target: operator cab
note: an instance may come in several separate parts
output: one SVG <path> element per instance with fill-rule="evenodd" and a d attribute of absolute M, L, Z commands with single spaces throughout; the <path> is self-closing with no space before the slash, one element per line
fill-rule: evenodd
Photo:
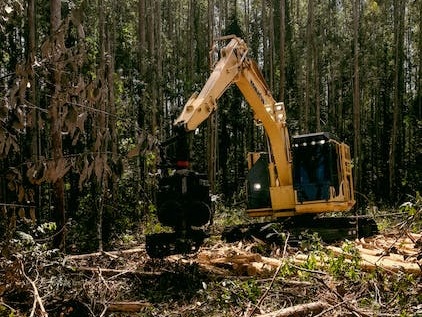
<path fill-rule="evenodd" d="M 354 203 L 350 150 L 348 146 L 340 141 L 332 134 L 325 132 L 314 133 L 295 136 L 291 139 L 293 188 L 295 195 L 295 213 L 316 213 L 334 211 L 348 211 L 353 207 Z M 267 152 L 254 152 L 248 154 L 247 199 L 250 214 L 257 215 L 272 215 L 271 210 L 275 210 L 271 200 L 271 192 L 269 168 L 270 158 Z"/>
<path fill-rule="evenodd" d="M 293 169 L 293 186 L 296 192 L 298 202 L 301 203 L 309 201 L 329 200 L 331 191 L 334 190 L 338 195 L 340 182 L 339 177 L 338 150 L 339 142 L 337 138 L 326 132 L 315 133 L 296 136 L 292 137 Z"/>

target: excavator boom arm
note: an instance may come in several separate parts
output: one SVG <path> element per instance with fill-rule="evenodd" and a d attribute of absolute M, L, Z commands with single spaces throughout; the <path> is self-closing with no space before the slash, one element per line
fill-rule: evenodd
<path fill-rule="evenodd" d="M 234 81 L 236 77 L 239 73 L 242 66 L 242 62 L 246 56 L 247 52 L 247 47 L 243 40 L 237 38 L 233 38 L 228 45 L 221 49 L 220 53 L 220 57 L 207 81 L 203 87 L 200 93 L 194 93 L 185 105 L 181 114 L 174 122 L 175 125 L 183 125 L 187 131 L 193 131 L 217 109 L 217 101 L 221 96 Z"/>
<path fill-rule="evenodd" d="M 263 124 L 271 145 L 273 162 L 270 167 L 271 185 L 291 186 L 292 182 L 289 139 L 286 124 L 286 115 L 283 103 L 276 103 L 261 72 L 255 62 L 247 57 L 248 47 L 242 39 L 235 37 L 230 37 L 230 42 L 220 50 L 220 56 L 210 76 L 199 94 L 194 93 L 185 105 L 181 114 L 175 121 L 175 125 L 183 125 L 188 132 L 194 130 L 216 110 L 218 100 L 221 96 L 232 84 L 236 84 L 242 93 L 254 112 L 256 120 Z"/>

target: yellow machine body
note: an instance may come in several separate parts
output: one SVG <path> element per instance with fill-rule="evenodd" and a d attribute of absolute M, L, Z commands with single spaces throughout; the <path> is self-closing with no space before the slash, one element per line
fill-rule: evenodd
<path fill-rule="evenodd" d="M 276 218 L 311 213 L 318 213 L 350 210 L 355 203 L 353 186 L 351 156 L 349 146 L 326 133 L 317 133 L 293 137 L 291 142 L 287 128 L 285 107 L 284 103 L 275 101 L 256 63 L 248 57 L 248 48 L 243 40 L 234 36 L 221 38 L 229 43 L 218 52 L 213 48 L 210 54 L 219 54 L 212 72 L 200 93 L 194 93 L 185 105 L 181 114 L 175 121 L 174 125 L 183 125 L 187 131 L 193 131 L 217 109 L 217 101 L 230 85 L 234 84 L 238 87 L 254 113 L 255 120 L 264 127 L 269 142 L 268 153 L 249 153 L 247 157 L 250 176 L 248 178 L 248 196 L 256 196 L 260 199 L 248 204 L 247 214 L 252 217 L 271 216 Z M 324 153 L 319 159 L 312 157 L 320 152 Z M 263 198 L 259 198 L 260 193 Z"/>

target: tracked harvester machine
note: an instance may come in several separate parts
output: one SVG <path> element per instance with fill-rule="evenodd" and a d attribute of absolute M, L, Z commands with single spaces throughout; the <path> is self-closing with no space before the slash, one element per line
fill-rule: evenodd
<path fill-rule="evenodd" d="M 332 212 L 339 212 L 349 211 L 355 204 L 350 150 L 348 146 L 329 133 L 323 132 L 301 135 L 290 138 L 287 127 L 285 106 L 283 102 L 276 102 L 256 62 L 248 57 L 248 47 L 242 39 L 234 36 L 219 38 L 218 43 L 224 40 L 227 44 L 218 51 L 213 46 L 211 53 L 218 56 L 214 64 L 212 72 L 201 91 L 192 95 L 185 105 L 181 114 L 174 122 L 175 127 L 181 128 L 182 134 L 193 131 L 217 109 L 217 101 L 232 84 L 237 86 L 253 111 L 256 123 L 263 126 L 268 140 L 268 150 L 264 152 L 247 153 L 248 170 L 247 181 L 247 214 L 252 217 L 271 217 L 271 219 L 289 219 L 289 225 L 293 227 L 301 227 L 301 216 Z M 147 237 L 147 251 L 152 256 L 162 256 L 174 253 L 194 251 L 201 245 L 206 235 L 199 227 L 207 224 L 211 217 L 210 199 L 208 194 L 209 188 L 206 177 L 188 169 L 187 156 L 187 148 L 183 143 L 179 147 L 179 156 L 175 172 L 161 180 L 157 202 L 159 220 L 174 229 L 173 233 L 157 234 Z M 354 233 L 355 224 L 345 225 L 342 219 L 342 230 Z M 324 217 L 312 221 L 314 228 L 318 221 L 324 226 Z M 374 223 L 370 222 L 372 228 L 376 227 Z"/>

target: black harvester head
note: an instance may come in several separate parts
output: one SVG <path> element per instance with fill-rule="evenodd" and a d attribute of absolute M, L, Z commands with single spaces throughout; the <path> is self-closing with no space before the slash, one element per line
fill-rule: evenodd
<path fill-rule="evenodd" d="M 203 243 L 207 235 L 200 227 L 209 223 L 211 216 L 211 203 L 209 193 L 209 185 L 206 176 L 187 169 L 175 170 L 173 175 L 163 178 L 159 185 L 159 190 L 157 196 L 157 215 L 160 222 L 165 226 L 171 227 L 175 232 L 169 233 L 158 233 L 147 236 L 146 244 L 147 252 L 151 257 L 160 258 L 173 254 L 182 254 L 195 252 Z"/>
<path fill-rule="evenodd" d="M 161 178 L 157 195 L 157 215 L 160 223 L 174 230 L 170 233 L 158 233 L 146 236 L 146 246 L 147 252 L 151 257 L 160 258 L 173 254 L 183 254 L 195 252 L 203 243 L 207 235 L 201 228 L 209 223 L 211 218 L 211 204 L 208 179 L 205 174 L 201 174 L 191 170 L 187 169 L 188 165 L 186 143 L 186 134 L 181 133 L 175 138 L 177 147 L 176 149 L 180 154 L 176 155 L 176 164 L 172 165 L 165 165 L 166 171 L 171 170 L 169 174 Z"/>

